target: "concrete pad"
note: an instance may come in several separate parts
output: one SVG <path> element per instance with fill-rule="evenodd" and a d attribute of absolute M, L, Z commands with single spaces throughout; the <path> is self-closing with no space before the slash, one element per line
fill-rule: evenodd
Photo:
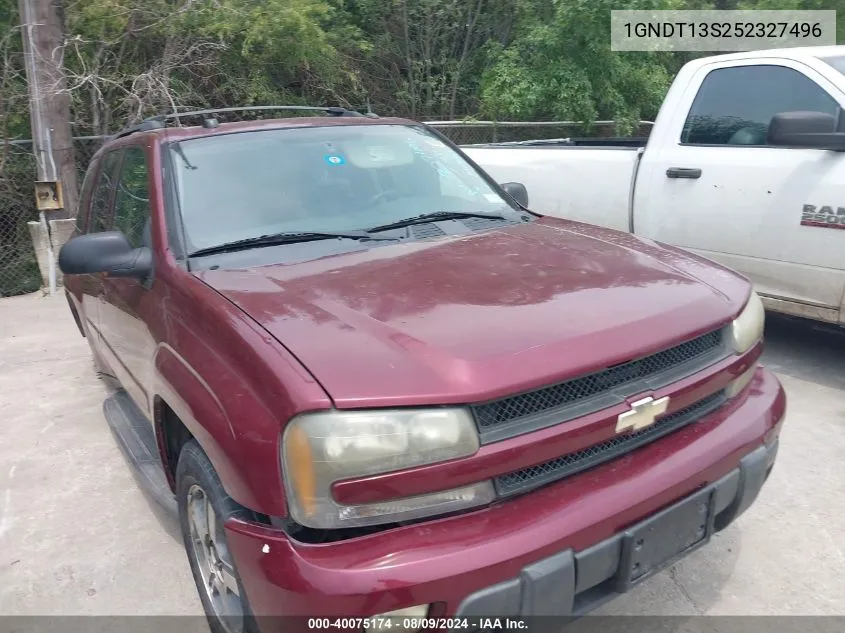
<path fill-rule="evenodd" d="M 54 296 L 31 295 L 0 300 L 0 509 L 0 613 L 20 615 L 202 614 L 177 527 L 164 519 L 142 494 L 114 441 L 100 409 L 109 387 L 96 376 L 88 347 L 72 319 L 62 292 Z"/>
<path fill-rule="evenodd" d="M 96 377 L 87 344 L 76 328 L 61 293 L 54 297 L 34 295 L 0 300 L 0 613 L 8 615 L 202 614 L 177 529 L 139 489 L 107 426 L 100 409 L 109 387 Z M 845 477 L 845 338 L 836 330 L 818 331 L 807 323 L 771 319 L 766 357 L 779 373 L 790 401 L 777 464 L 759 499 L 744 516 L 703 549 L 599 610 L 598 615 L 845 615 Z M 689 621 L 682 616 L 670 630 L 689 630 Z"/>

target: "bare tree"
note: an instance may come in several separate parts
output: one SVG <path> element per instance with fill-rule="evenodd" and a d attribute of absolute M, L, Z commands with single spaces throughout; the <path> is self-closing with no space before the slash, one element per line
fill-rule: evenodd
<path fill-rule="evenodd" d="M 147 64 L 131 74 L 126 72 L 125 62 L 126 46 L 121 42 L 92 42 L 77 36 L 67 39 L 66 52 L 74 60 L 68 64 L 69 91 L 77 95 L 90 113 L 89 126 L 93 134 L 108 134 L 117 119 L 121 126 L 135 124 L 147 116 L 163 111 L 178 111 L 199 97 L 184 84 L 174 85 L 174 74 L 187 73 L 202 67 L 214 66 L 215 52 L 224 49 L 224 44 L 206 41 L 197 42 L 174 34 L 163 40 L 160 56 L 151 58 Z"/>

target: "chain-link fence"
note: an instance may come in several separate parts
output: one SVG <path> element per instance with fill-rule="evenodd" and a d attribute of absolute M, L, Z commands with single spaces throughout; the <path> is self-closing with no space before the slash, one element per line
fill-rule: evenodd
<path fill-rule="evenodd" d="M 0 298 L 36 291 L 42 286 L 42 276 L 38 265 L 29 223 L 39 220 L 35 206 L 34 187 L 36 168 L 31 139 L 0 142 Z M 106 137 L 80 137 L 73 140 L 80 181 L 91 158 Z"/>
<path fill-rule="evenodd" d="M 36 172 L 31 140 L 13 140 L 0 144 L 0 297 L 22 294 L 38 290 L 43 284 L 28 223 L 39 219 L 34 204 L 33 182 Z M 600 121 L 593 124 L 586 134 L 581 124 L 572 122 L 431 121 L 427 124 L 439 130 L 457 144 L 465 145 L 569 138 L 575 136 L 614 137 L 617 127 L 613 121 Z M 107 137 L 75 137 L 74 144 L 80 183 L 91 158 Z M 634 131 L 634 136 L 647 137 L 651 123 L 641 122 Z"/>
<path fill-rule="evenodd" d="M 27 224 L 27 220 L 34 220 L 33 188 L 32 183 L 35 172 L 35 160 L 32 153 L 15 144 L 6 144 L 0 161 L 0 297 L 9 296 L 37 290 L 41 284 L 41 278 Z"/>

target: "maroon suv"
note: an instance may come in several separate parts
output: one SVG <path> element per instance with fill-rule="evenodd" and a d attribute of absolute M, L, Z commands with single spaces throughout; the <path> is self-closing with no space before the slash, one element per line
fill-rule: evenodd
<path fill-rule="evenodd" d="M 70 307 L 102 373 L 115 377 L 121 387 L 105 404 L 106 417 L 151 494 L 178 512 L 189 562 L 214 631 L 254 630 L 257 616 L 396 616 L 405 630 L 425 627 L 422 616 L 580 615 L 709 541 L 753 502 L 773 466 L 786 402 L 777 378 L 759 365 L 765 312 L 747 280 L 701 257 L 635 236 L 530 212 L 524 186 L 496 183 L 451 143 L 423 124 L 328 108 L 312 116 L 224 123 L 210 111 L 155 118 L 117 135 L 98 152 L 85 177 L 76 235 L 59 253 Z"/>

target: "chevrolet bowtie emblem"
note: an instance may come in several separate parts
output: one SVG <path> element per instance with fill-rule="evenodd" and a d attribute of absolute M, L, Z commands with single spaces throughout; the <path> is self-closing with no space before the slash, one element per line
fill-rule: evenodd
<path fill-rule="evenodd" d="M 616 433 L 631 432 L 635 432 L 643 429 L 653 424 L 658 416 L 666 412 L 669 404 L 669 396 L 655 400 L 651 397 L 647 397 L 631 404 L 632 410 L 621 414 L 618 417 L 616 427 Z"/>

